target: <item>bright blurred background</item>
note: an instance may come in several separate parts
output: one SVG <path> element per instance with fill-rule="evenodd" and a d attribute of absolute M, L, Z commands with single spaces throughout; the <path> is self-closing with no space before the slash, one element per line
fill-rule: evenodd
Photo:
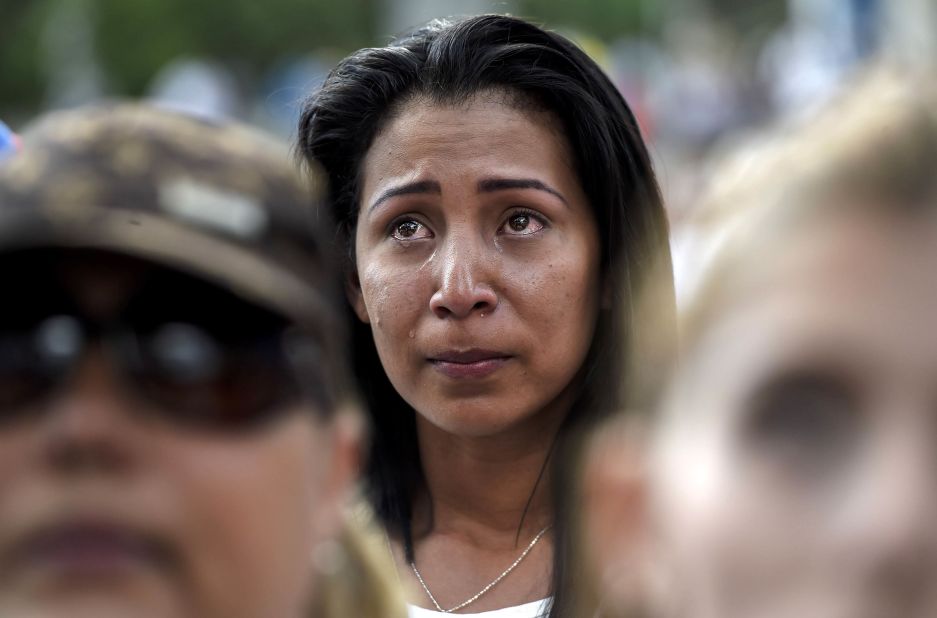
<path fill-rule="evenodd" d="M 636 111 L 653 150 L 672 216 L 677 220 L 702 181 L 699 163 L 716 150 L 737 142 L 750 129 L 778 119 L 806 114 L 829 98 L 861 67 L 883 56 L 901 64 L 932 62 L 937 56 L 937 2 L 929 0 L 452 0 L 0 0 L 0 118 L 19 130 L 40 112 L 109 98 L 144 97 L 202 114 L 238 117 L 290 138 L 293 132 L 301 98 L 313 90 L 339 58 L 359 47 L 384 45 L 392 35 L 433 17 L 501 11 L 529 18 L 570 35 L 604 66 Z"/>

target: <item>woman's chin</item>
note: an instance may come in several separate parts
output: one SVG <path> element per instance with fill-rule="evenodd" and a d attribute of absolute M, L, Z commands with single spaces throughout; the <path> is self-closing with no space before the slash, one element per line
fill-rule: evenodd
<path fill-rule="evenodd" d="M 418 409 L 426 412 L 417 412 L 423 422 L 433 428 L 455 436 L 470 438 L 483 438 L 506 434 L 525 426 L 536 413 L 532 406 L 529 413 L 513 404 L 500 402 L 497 398 L 479 398 L 448 402 Z"/>

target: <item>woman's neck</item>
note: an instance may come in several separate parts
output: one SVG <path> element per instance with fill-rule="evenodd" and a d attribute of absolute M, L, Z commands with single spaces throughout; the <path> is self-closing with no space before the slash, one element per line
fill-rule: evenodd
<path fill-rule="evenodd" d="M 454 607 L 470 598 L 473 611 L 482 612 L 542 599 L 550 594 L 554 554 L 553 532 L 543 530 L 553 522 L 549 460 L 560 428 L 569 411 L 571 395 L 564 393 L 551 405 L 501 431 L 472 436 L 446 431 L 417 414 L 417 435 L 425 484 L 415 501 L 411 523 L 413 555 L 408 552 L 402 538 L 394 538 L 391 545 L 399 571 L 413 591 L 410 601 L 428 609 L 434 606 L 425 590 L 430 590 L 442 607 Z M 510 581 L 491 587 L 492 582 L 509 572 Z"/>
<path fill-rule="evenodd" d="M 493 435 L 467 437 L 452 434 L 434 426 L 418 415 L 417 420 L 417 433 L 426 486 L 426 492 L 418 497 L 414 510 L 413 532 L 415 540 L 430 534 L 453 534 L 463 536 L 470 543 L 488 547 L 515 543 L 518 539 L 522 543 L 552 521 L 550 465 L 548 461 L 560 425 L 566 414 L 565 408 L 557 411 L 544 411 L 518 426 Z"/>

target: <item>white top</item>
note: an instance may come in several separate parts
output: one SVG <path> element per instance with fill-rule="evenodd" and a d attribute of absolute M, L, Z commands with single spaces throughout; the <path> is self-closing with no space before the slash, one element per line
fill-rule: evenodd
<path fill-rule="evenodd" d="M 466 614 L 462 613 L 456 614 L 448 614 L 407 604 L 409 618 L 435 618 L 443 616 L 451 616 L 487 618 L 541 618 L 547 614 L 549 597 L 541 600 L 510 607 L 478 613 Z"/>

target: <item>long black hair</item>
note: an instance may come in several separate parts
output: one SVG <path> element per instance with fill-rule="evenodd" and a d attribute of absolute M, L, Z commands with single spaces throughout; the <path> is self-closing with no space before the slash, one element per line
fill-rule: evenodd
<path fill-rule="evenodd" d="M 511 16 L 485 15 L 455 21 L 435 20 L 381 48 L 362 49 L 343 60 L 329 75 L 320 90 L 306 101 L 299 125 L 298 148 L 307 161 L 321 167 L 328 175 L 331 208 L 350 269 L 354 269 L 354 242 L 360 199 L 362 162 L 378 131 L 415 96 L 440 104 L 464 102 L 481 91 L 504 90 L 519 105 L 534 105 L 557 117 L 573 154 L 575 169 L 599 226 L 602 282 L 609 301 L 599 316 L 594 338 L 580 374 L 582 386 L 554 444 L 550 464 L 555 472 L 569 459 L 582 431 L 628 402 L 625 375 L 639 329 L 635 321 L 635 296 L 650 272 L 670 272 L 667 221 L 650 159 L 634 116 L 620 93 L 596 63 L 567 38 Z M 353 362 L 363 396 L 369 407 L 375 433 L 365 473 L 369 496 L 384 525 L 402 536 L 408 559 L 412 559 L 411 509 L 417 492 L 424 486 L 416 435 L 415 412 L 397 393 L 384 372 L 368 325 L 359 322 L 349 310 L 353 324 Z M 552 474 L 555 542 L 551 618 L 570 615 L 573 497 L 570 474 Z M 670 282 L 663 290 L 663 323 L 673 324 L 673 290 Z"/>

